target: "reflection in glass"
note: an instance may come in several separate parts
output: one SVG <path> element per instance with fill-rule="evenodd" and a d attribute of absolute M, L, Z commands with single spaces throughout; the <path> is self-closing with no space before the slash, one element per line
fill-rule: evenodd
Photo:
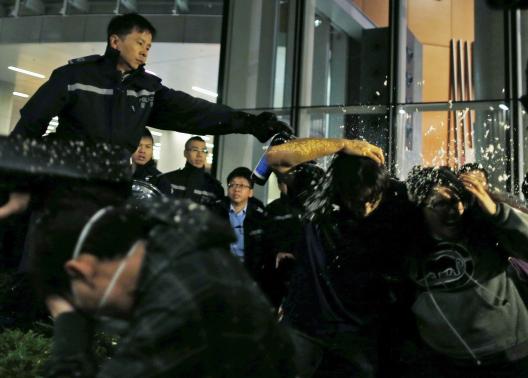
<path fill-rule="evenodd" d="M 486 1 L 464 0 L 451 1 L 407 0 L 407 27 L 406 46 L 400 46 L 401 54 L 405 54 L 405 66 L 399 74 L 405 76 L 404 94 L 405 102 L 429 102 L 450 101 L 495 100 L 504 98 L 505 79 L 504 62 L 504 35 L 503 12 L 489 7 Z M 464 94 L 456 88 L 467 88 Z"/>
<path fill-rule="evenodd" d="M 388 19 L 389 1 L 362 1 L 344 2 L 321 0 L 311 0 L 306 13 L 306 19 L 311 21 L 305 24 L 305 42 L 303 63 L 306 71 L 305 79 L 303 83 L 305 93 L 301 105 L 310 106 L 366 104 L 385 104 L 388 100 L 388 60 L 389 46 Z"/>
<path fill-rule="evenodd" d="M 505 190 L 506 182 L 510 179 L 507 168 L 508 164 L 506 141 L 508 136 L 510 111 L 503 103 L 489 103 L 485 105 L 478 105 L 474 108 L 462 107 L 453 110 L 425 111 L 416 107 L 401 107 L 398 112 L 397 127 L 397 168 L 399 177 L 403 179 L 414 165 L 435 166 L 447 165 L 456 169 L 466 163 L 478 162 L 489 172 L 491 186 L 497 189 Z"/>

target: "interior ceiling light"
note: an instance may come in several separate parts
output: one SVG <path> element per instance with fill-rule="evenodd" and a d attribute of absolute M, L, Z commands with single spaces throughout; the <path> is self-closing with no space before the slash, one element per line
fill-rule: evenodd
<path fill-rule="evenodd" d="M 195 86 L 192 86 L 192 90 L 196 91 L 196 92 L 200 93 L 213 97 L 218 97 L 218 94 L 212 91 Z"/>
<path fill-rule="evenodd" d="M 12 92 L 12 94 L 19 97 L 28 98 L 29 96 L 29 95 L 24 93 L 18 92 L 14 91 L 16 92 Z"/>
<path fill-rule="evenodd" d="M 155 130 L 150 130 L 151 134 L 157 136 L 161 137 L 163 134 L 161 132 L 153 131 Z"/>
<path fill-rule="evenodd" d="M 12 66 L 9 66 L 8 69 L 14 71 L 31 76 L 39 78 L 45 78 L 45 76 L 41 74 L 30 71 L 16 67 Z"/>

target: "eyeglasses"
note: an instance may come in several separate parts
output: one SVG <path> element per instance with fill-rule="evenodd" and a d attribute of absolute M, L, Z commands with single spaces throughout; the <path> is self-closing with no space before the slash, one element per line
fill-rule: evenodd
<path fill-rule="evenodd" d="M 208 150 L 207 148 L 200 149 L 198 148 L 189 148 L 191 149 L 187 149 L 187 151 L 195 153 L 201 152 L 207 155 L 209 151 Z"/>
<path fill-rule="evenodd" d="M 236 189 L 251 188 L 251 186 L 242 184 L 229 183 L 231 184 L 228 184 L 228 188 L 231 189 Z"/>

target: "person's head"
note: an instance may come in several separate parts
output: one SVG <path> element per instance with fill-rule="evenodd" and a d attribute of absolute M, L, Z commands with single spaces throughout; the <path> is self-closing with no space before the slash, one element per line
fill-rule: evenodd
<path fill-rule="evenodd" d="M 137 149 L 132 156 L 133 162 L 137 165 L 144 165 L 148 163 L 153 157 L 153 147 L 154 143 L 152 133 L 146 128 L 145 128 L 139 144 Z"/>
<path fill-rule="evenodd" d="M 370 158 L 354 156 L 345 154 L 339 154 L 333 161 L 330 168 L 331 184 L 330 190 L 333 198 L 341 208 L 355 218 L 359 219 L 369 216 L 379 205 L 384 193 L 388 186 L 389 182 L 389 178 L 388 173 L 383 166 L 379 165 Z"/>
<path fill-rule="evenodd" d="M 117 206 L 124 202 L 130 194 L 130 182 L 124 182 L 118 186 L 107 183 L 90 183 L 86 182 L 76 183 L 66 181 L 56 185 L 52 194 L 40 199 L 44 207 L 40 212 L 29 242 L 28 248 L 30 255 L 30 272 L 38 293 L 43 298 L 52 295 L 68 296 L 70 292 L 69 279 L 64 269 L 64 263 L 70 259 L 81 231 L 92 215 L 102 207 L 111 205 Z M 64 194 L 56 196 L 55 192 Z M 67 186 L 68 190 L 61 188 Z"/>
<path fill-rule="evenodd" d="M 72 258 L 65 263 L 64 268 L 70 279 L 72 301 L 76 308 L 90 315 L 100 314 L 127 317 L 134 304 L 134 296 L 145 252 L 146 238 L 148 230 L 141 214 L 124 208 L 107 207 L 97 211 L 84 226 L 76 241 L 73 251 Z"/>
<path fill-rule="evenodd" d="M 457 173 L 458 177 L 462 177 L 468 175 L 473 177 L 483 184 L 486 189 L 488 189 L 489 181 L 488 173 L 484 167 L 480 164 L 476 163 L 467 163 L 460 168 Z"/>
<path fill-rule="evenodd" d="M 232 205 L 234 206 L 241 207 L 245 206 L 250 198 L 253 196 L 253 183 L 251 179 L 251 170 L 245 167 L 238 167 L 233 170 L 227 177 L 228 192 L 228 196 Z"/>
<path fill-rule="evenodd" d="M 453 171 L 447 167 L 428 168 L 416 167 L 408 174 L 407 185 L 410 200 L 421 208 L 427 224 L 435 233 L 448 236 L 460 231 L 464 213 L 471 203 L 471 196 L 462 183 Z"/>
<path fill-rule="evenodd" d="M 185 144 L 184 156 L 187 162 L 193 166 L 197 168 L 203 168 L 205 165 L 208 152 L 205 140 L 198 136 L 194 136 L 187 140 Z"/>
<path fill-rule="evenodd" d="M 119 51 L 120 55 L 119 60 L 117 65 L 117 69 L 123 72 L 134 70 L 138 68 L 146 63 L 149 51 L 156 34 L 156 30 L 152 24 L 144 17 L 136 13 L 127 14 L 116 16 L 109 22 L 107 29 L 107 42 L 110 47 Z"/>

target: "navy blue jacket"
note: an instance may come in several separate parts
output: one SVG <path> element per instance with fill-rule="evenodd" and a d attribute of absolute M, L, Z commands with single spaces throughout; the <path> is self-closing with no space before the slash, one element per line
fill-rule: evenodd
<path fill-rule="evenodd" d="M 116 69 L 119 51 L 108 47 L 104 56 L 94 55 L 73 60 L 67 65 L 57 68 L 46 83 L 42 85 L 21 110 L 21 117 L 12 134 L 27 137 L 39 138 L 44 134 L 51 119 L 57 115 L 59 119 L 59 124 L 56 130 L 56 137 L 95 142 L 103 141 L 127 147 L 131 153 L 135 151 L 145 126 L 188 133 L 216 135 L 234 133 L 253 134 L 263 142 L 278 130 L 274 129 L 280 124 L 272 113 L 263 113 L 257 116 L 234 110 L 226 106 L 213 103 L 191 96 L 183 92 L 170 89 L 161 84 L 161 79 L 145 72 L 143 66 L 124 75 Z"/>

